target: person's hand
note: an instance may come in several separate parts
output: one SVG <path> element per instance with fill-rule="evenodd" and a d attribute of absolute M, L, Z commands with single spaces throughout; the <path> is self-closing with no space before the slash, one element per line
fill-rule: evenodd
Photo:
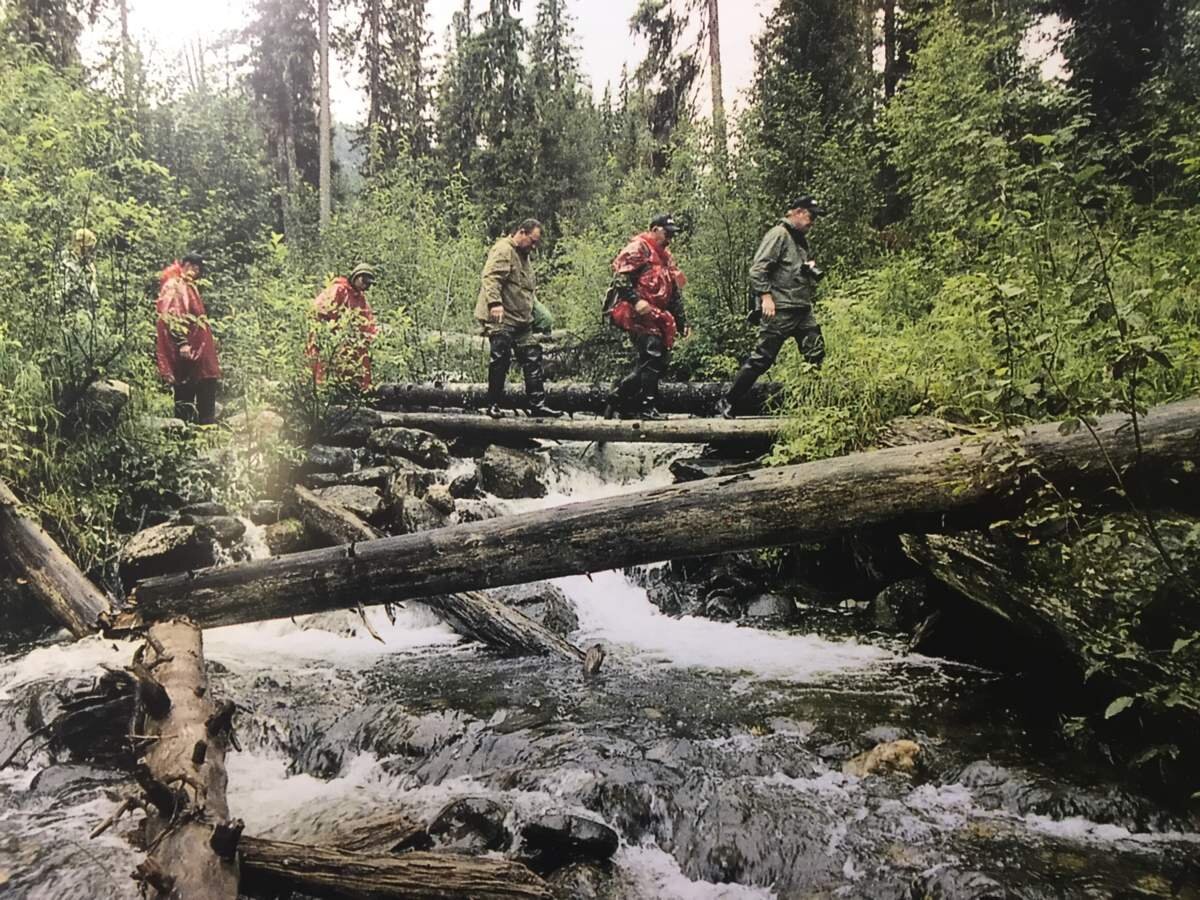
<path fill-rule="evenodd" d="M 489 307 L 489 316 L 490 320 L 498 324 L 502 323 L 504 316 L 504 309 L 502 305 L 497 305 Z"/>
<path fill-rule="evenodd" d="M 764 294 L 761 299 L 762 307 L 762 314 L 763 318 L 773 318 L 777 312 L 773 298 L 770 294 Z"/>
<path fill-rule="evenodd" d="M 682 332 L 682 337 L 686 339 L 692 335 L 693 331 L 691 325 L 686 325 Z"/>
<path fill-rule="evenodd" d="M 194 350 L 190 345 L 185 343 L 180 346 L 179 353 L 182 359 L 192 362 L 196 361 L 196 354 Z"/>
<path fill-rule="evenodd" d="M 647 301 L 643 299 L 639 299 L 636 303 L 634 308 L 636 314 L 643 315 L 651 308 L 651 304 Z"/>

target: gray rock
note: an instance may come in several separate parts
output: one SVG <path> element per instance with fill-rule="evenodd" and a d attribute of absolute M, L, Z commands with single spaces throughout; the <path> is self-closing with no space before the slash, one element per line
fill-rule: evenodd
<path fill-rule="evenodd" d="M 180 523 L 195 525 L 200 528 L 219 544 L 224 547 L 229 547 L 241 540 L 245 533 L 245 524 L 235 517 L 224 515 L 203 516 L 199 515 L 181 516 Z"/>
<path fill-rule="evenodd" d="M 229 514 L 227 507 L 220 503 L 212 501 L 204 501 L 200 502 L 188 504 L 179 510 L 180 516 L 185 517 L 194 516 L 203 517 L 226 516 Z"/>
<path fill-rule="evenodd" d="M 174 417 L 143 416 L 139 421 L 147 430 L 171 433 L 179 433 L 187 431 L 188 425 L 184 420 Z"/>
<path fill-rule="evenodd" d="M 199 526 L 164 523 L 138 532 L 125 545 L 119 553 L 120 576 L 124 584 L 129 585 L 145 578 L 210 566 L 216 562 L 212 542 Z"/>
<path fill-rule="evenodd" d="M 82 417 L 92 427 L 106 429 L 114 427 L 118 421 L 122 412 L 130 401 L 131 391 L 129 384 L 118 380 L 101 380 L 91 384 L 84 394 Z"/>
<path fill-rule="evenodd" d="M 376 410 L 366 407 L 347 408 L 343 407 L 334 407 L 327 416 L 322 429 L 324 443 L 337 446 L 360 447 L 366 446 L 372 431 L 382 426 L 383 422 L 381 414 Z"/>
<path fill-rule="evenodd" d="M 422 497 L 430 486 L 439 482 L 441 473 L 419 466 L 409 460 L 396 457 L 393 461 L 385 491 L 385 495 L 389 503 L 397 506 L 403 497 L 409 496 Z"/>
<path fill-rule="evenodd" d="M 253 524 L 262 526 L 277 523 L 281 518 L 282 502 L 271 500 L 259 500 L 251 503 L 246 510 L 246 515 Z"/>
<path fill-rule="evenodd" d="M 546 488 L 540 479 L 546 474 L 547 463 L 534 453 L 492 445 L 479 462 L 480 483 L 484 490 L 498 497 L 509 499 L 542 497 L 546 495 Z"/>
<path fill-rule="evenodd" d="M 445 443 L 431 434 L 422 430 L 399 427 L 390 427 L 376 430 L 371 434 L 368 445 L 372 450 L 405 458 L 427 468 L 443 469 L 448 467 L 450 458 L 449 449 Z"/>
<path fill-rule="evenodd" d="M 427 828 L 427 833 L 439 849 L 476 854 L 505 850 L 511 842 L 512 837 L 505 825 L 507 810 L 494 801 L 486 798 L 472 797 L 455 800 L 440 811 Z"/>
<path fill-rule="evenodd" d="M 892 632 L 909 632 L 929 611 L 929 593 L 927 581 L 922 578 L 910 578 L 893 583 L 879 592 L 872 601 L 871 611 L 875 626 L 882 630 Z"/>
<path fill-rule="evenodd" d="M 613 900 L 623 895 L 623 891 L 613 889 L 612 878 L 604 869 L 596 864 L 577 862 L 568 865 L 552 874 L 546 879 L 555 897 L 565 900 Z"/>
<path fill-rule="evenodd" d="M 373 488 L 353 485 L 340 484 L 331 487 L 320 489 L 315 492 L 321 499 L 347 509 L 365 521 L 380 525 L 385 517 L 385 503 L 379 491 Z"/>
<path fill-rule="evenodd" d="M 349 448 L 341 447 L 335 447 L 317 444 L 310 447 L 302 469 L 305 473 L 326 472 L 343 473 L 350 472 L 354 466 L 354 454 Z"/>
<path fill-rule="evenodd" d="M 449 515 L 454 512 L 456 501 L 450 493 L 449 486 L 444 484 L 434 484 L 427 489 L 424 500 L 443 514 Z"/>
<path fill-rule="evenodd" d="M 676 482 L 687 482 L 712 477 L 723 477 L 755 470 L 761 467 L 756 461 L 742 461 L 704 458 L 681 458 L 671 462 L 669 468 Z"/>
<path fill-rule="evenodd" d="M 385 489 L 394 469 L 390 466 L 374 466 L 343 473 L 314 473 L 307 476 L 305 480 L 308 486 L 315 490 L 341 485 L 350 485 Z"/>
<path fill-rule="evenodd" d="M 576 860 L 606 860 L 616 852 L 619 842 L 617 833 L 603 822 L 571 813 L 548 813 L 535 818 L 524 825 L 521 833 L 523 841 L 522 852 L 532 859 L 532 864 L 539 870 L 547 871 Z"/>
<path fill-rule="evenodd" d="M 549 582 L 536 582 L 528 584 L 514 585 L 491 589 L 488 593 L 554 632 L 564 636 L 578 629 L 579 621 L 574 606 L 561 589 Z"/>
<path fill-rule="evenodd" d="M 316 543 L 309 534 L 300 519 L 286 518 L 265 527 L 263 536 L 272 556 L 290 553 L 298 552 L 315 547 Z"/>
<path fill-rule="evenodd" d="M 456 524 L 475 522 L 498 517 L 500 514 L 490 502 L 483 500 L 462 499 L 456 501 L 455 511 L 451 517 L 451 523 Z"/>
<path fill-rule="evenodd" d="M 458 476 L 450 483 L 449 488 L 451 496 L 457 499 L 472 499 L 478 497 L 479 481 L 476 471 Z"/>
<path fill-rule="evenodd" d="M 796 608 L 794 603 L 791 599 L 772 593 L 765 593 L 759 595 L 749 602 L 742 617 L 748 619 L 781 622 L 790 622 L 795 616 Z"/>
<path fill-rule="evenodd" d="M 410 495 L 402 498 L 397 508 L 396 524 L 401 533 L 412 533 L 444 527 L 448 523 L 446 515 L 428 504 L 424 499 Z"/>

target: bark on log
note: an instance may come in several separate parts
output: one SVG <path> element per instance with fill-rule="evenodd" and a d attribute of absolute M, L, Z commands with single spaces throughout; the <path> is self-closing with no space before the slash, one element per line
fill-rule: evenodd
<path fill-rule="evenodd" d="M 0 543 L 11 563 L 14 573 L 27 581 L 34 594 L 52 616 L 78 638 L 94 633 L 97 629 L 100 616 L 110 610 L 108 598 L 89 580 L 37 523 L 18 512 L 19 501 L 6 484 L 0 481 Z"/>
<path fill-rule="evenodd" d="M 149 857 L 134 875 L 173 900 L 237 900 L 239 871 L 235 850 L 241 822 L 229 822 L 224 759 L 230 736 L 227 717 L 222 717 L 208 692 L 200 628 L 185 620 L 172 620 L 153 625 L 133 668 L 148 672 L 165 693 L 169 706 L 159 718 L 147 714 L 140 733 L 153 739 L 135 771 L 147 798 L 149 815 L 144 825 Z"/>
<path fill-rule="evenodd" d="M 362 541 L 368 541 L 380 538 L 382 534 L 346 508 L 322 499 L 312 491 L 297 484 L 292 489 L 299 511 L 299 518 L 316 533 L 322 535 L 338 544 L 351 544 Z"/>
<path fill-rule="evenodd" d="M 678 442 L 687 443 L 732 442 L 770 444 L 782 428 L 783 420 L 770 417 L 745 418 L 730 420 L 721 419 L 687 418 L 664 420 L 608 420 L 600 418 L 572 419 L 516 418 L 493 419 L 485 415 L 417 412 L 383 412 L 383 425 L 416 428 L 443 435 L 488 439 L 501 438 L 541 438 L 561 440 L 621 442 Z"/>
<path fill-rule="evenodd" d="M 376 391 L 377 407 L 389 410 L 447 408 L 481 409 L 487 407 L 486 384 L 437 383 L 433 384 L 389 383 L 379 385 Z M 728 391 L 729 383 L 711 382 L 665 382 L 661 385 L 657 406 L 662 412 L 712 415 L 716 402 Z M 606 384 L 563 383 L 546 384 L 547 404 L 562 411 L 601 413 L 615 386 Z M 739 413 L 764 412 L 769 401 L 779 395 L 782 387 L 776 383 L 758 383 L 739 405 Z M 515 385 L 507 385 L 503 407 L 524 408 L 526 399 L 523 389 Z"/>
<path fill-rule="evenodd" d="M 1098 446 L 1086 429 L 1063 435 L 1056 424 L 1037 425 L 1023 431 L 899 447 L 717 479 L 711 479 L 358 544 L 351 548 L 330 548 L 144 581 L 136 586 L 130 602 L 147 622 L 187 613 L 207 627 L 314 612 L 349 605 L 365 595 L 380 603 L 660 561 L 798 542 L 859 527 L 885 524 L 906 532 L 927 533 L 962 527 L 1008 513 L 1049 482 L 1065 493 L 1079 489 L 1101 494 L 1113 486 L 1108 464 L 1128 468 L 1138 455 L 1126 415 L 1111 415 L 1097 425 Z M 1200 458 L 1200 401 L 1190 400 L 1153 409 L 1142 418 L 1143 472 L 1156 477 L 1180 477 Z"/>
<path fill-rule="evenodd" d="M 378 898 L 404 898 L 408 900 L 549 900 L 553 896 L 546 884 L 523 865 L 502 859 L 441 853 L 412 852 L 396 856 L 358 854 L 339 849 L 246 837 L 241 840 L 242 884 L 243 892 L 275 896 L 277 892 L 289 890 L 334 900 L 374 900 Z"/>

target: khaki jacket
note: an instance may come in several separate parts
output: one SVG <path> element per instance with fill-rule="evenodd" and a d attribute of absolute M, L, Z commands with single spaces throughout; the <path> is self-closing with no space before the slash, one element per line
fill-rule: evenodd
<path fill-rule="evenodd" d="M 815 292 L 815 282 L 803 272 L 810 255 L 806 239 L 800 234 L 797 240 L 787 225 L 781 222 L 766 232 L 752 261 L 749 274 L 751 289 L 756 297 L 768 292 L 772 294 L 776 308 L 811 309 Z"/>
<path fill-rule="evenodd" d="M 503 325 L 524 328 L 532 324 L 536 287 L 536 279 L 530 258 L 521 254 L 507 235 L 498 239 L 489 252 L 481 277 L 481 287 L 474 314 L 477 321 L 484 324 L 489 323 L 488 308 L 495 303 L 502 303 L 504 310 Z"/>

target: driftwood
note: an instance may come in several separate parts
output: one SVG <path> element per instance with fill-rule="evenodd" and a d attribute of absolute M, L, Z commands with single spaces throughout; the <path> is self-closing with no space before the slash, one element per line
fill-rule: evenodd
<path fill-rule="evenodd" d="M 505 438 L 542 438 L 562 440 L 620 442 L 680 442 L 684 443 L 733 442 L 769 444 L 781 430 L 784 420 L 768 417 L 744 418 L 729 420 L 718 418 L 686 418 L 663 420 L 550 419 L 518 417 L 495 419 L 483 415 L 416 412 L 383 412 L 384 426 L 400 426 L 425 430 L 441 435 L 488 439 Z"/>
<path fill-rule="evenodd" d="M 521 864 L 502 859 L 442 853 L 414 852 L 396 856 L 361 854 L 333 848 L 247 837 L 241 839 L 242 892 L 276 897 L 280 891 L 293 891 L 333 900 L 369 900 L 391 898 L 410 900 L 549 900 L 553 896 L 543 881 Z"/>
<path fill-rule="evenodd" d="M 799 542 L 864 526 L 885 525 L 907 532 L 928 533 L 963 527 L 1018 510 L 1028 496 L 1050 484 L 1065 493 L 1104 495 L 1114 483 L 1108 464 L 1125 470 L 1138 456 L 1126 415 L 1111 415 L 1095 426 L 1099 445 L 1085 429 L 1063 435 L 1056 424 L 1034 426 L 1025 431 L 892 448 L 816 462 L 694 482 L 338 548 L 329 548 L 143 581 L 134 588 L 131 620 L 153 621 L 188 612 L 208 627 L 339 608 L 367 595 L 382 603 L 674 559 Z M 1180 476 L 1200 458 L 1200 400 L 1170 404 L 1149 411 L 1140 422 L 1144 473 L 1162 478 Z"/>
<path fill-rule="evenodd" d="M 382 409 L 399 410 L 450 408 L 481 409 L 488 405 L 485 384 L 438 383 L 434 384 L 389 383 L 379 385 L 376 390 L 377 406 Z M 660 385 L 658 408 L 664 412 L 709 415 L 729 387 L 729 383 L 707 382 L 686 383 L 665 382 Z M 562 411 L 601 413 L 613 389 L 613 385 L 570 383 L 546 384 L 547 404 Z M 781 387 L 776 383 L 758 383 L 739 405 L 739 413 L 763 412 L 770 400 L 779 394 Z M 511 408 L 522 408 L 527 404 L 523 389 L 510 384 L 506 389 L 504 405 Z"/>
<path fill-rule="evenodd" d="M 229 820 L 226 793 L 225 751 L 232 739 L 232 704 L 217 705 L 208 693 L 200 628 L 186 620 L 171 620 L 150 627 L 145 647 L 140 648 L 130 669 L 138 682 L 138 696 L 145 720 L 134 740 L 146 739 L 150 742 L 135 769 L 135 776 L 144 793 L 148 816 L 144 824 L 148 856 L 134 875 L 152 890 L 148 896 L 167 896 L 181 900 L 234 900 L 238 895 L 239 870 L 236 851 L 242 822 Z"/>
<path fill-rule="evenodd" d="M 78 638 L 96 632 L 101 614 L 109 612 L 109 600 L 78 568 L 38 524 L 18 511 L 19 502 L 8 487 L 0 481 L 0 545 L 11 563 L 15 574 L 27 581 L 34 594 L 52 616 Z"/>
<path fill-rule="evenodd" d="M 350 544 L 361 541 L 367 541 L 380 538 L 382 534 L 345 507 L 322 499 L 312 491 L 297 484 L 292 489 L 299 511 L 300 519 L 315 532 L 338 544 Z"/>

